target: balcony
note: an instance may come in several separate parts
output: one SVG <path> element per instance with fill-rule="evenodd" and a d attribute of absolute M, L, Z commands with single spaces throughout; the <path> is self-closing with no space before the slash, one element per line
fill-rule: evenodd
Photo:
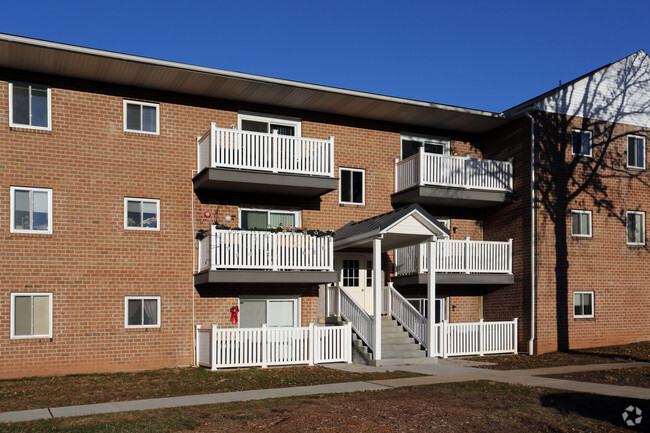
<path fill-rule="evenodd" d="M 436 284 L 511 284 L 515 281 L 512 272 L 512 239 L 506 242 L 480 241 L 473 241 L 468 238 L 464 240 L 436 240 Z M 428 253 L 426 244 L 420 244 L 394 250 L 395 280 L 395 285 L 420 284 L 426 284 L 426 274 L 428 270 Z"/>
<path fill-rule="evenodd" d="M 392 205 L 397 206 L 413 203 L 418 203 L 424 205 L 434 205 L 468 207 L 486 207 L 509 201 L 513 190 L 513 166 L 511 161 L 500 161 L 425 153 L 421 147 L 420 152 L 403 160 L 395 162 L 395 193 L 391 196 Z"/>
<path fill-rule="evenodd" d="M 293 283 L 316 284 L 333 283 L 338 280 L 333 268 L 333 238 L 329 236 L 319 237 L 297 232 L 284 232 L 274 233 L 267 231 L 221 230 L 212 226 L 210 234 L 199 241 L 198 272 L 194 277 L 195 285 L 214 283 Z"/>
<path fill-rule="evenodd" d="M 275 131 L 271 133 L 262 133 L 222 128 L 217 128 L 213 122 L 209 131 L 198 140 L 198 173 L 193 180 L 196 193 L 213 191 L 237 194 L 244 193 L 286 195 L 304 198 L 316 197 L 337 189 L 338 179 L 334 177 L 334 137 L 327 140 L 280 135 Z"/>

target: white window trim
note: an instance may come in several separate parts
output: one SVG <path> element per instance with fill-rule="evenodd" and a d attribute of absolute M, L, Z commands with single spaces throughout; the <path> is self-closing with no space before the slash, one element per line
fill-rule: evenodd
<path fill-rule="evenodd" d="M 260 113 L 242 111 L 238 113 L 238 122 L 237 126 L 239 130 L 242 130 L 242 120 L 246 120 L 271 123 L 281 124 L 294 127 L 296 137 L 301 137 L 301 119 L 294 117 L 264 114 Z"/>
<path fill-rule="evenodd" d="M 572 129 L 571 140 L 571 155 L 573 156 L 577 156 L 592 157 L 593 151 L 592 132 L 588 130 L 574 129 Z M 575 132 L 585 133 L 589 134 L 589 154 L 581 154 L 583 153 L 578 154 L 574 153 L 573 148 L 574 150 L 573 143 L 573 133 Z"/>
<path fill-rule="evenodd" d="M 160 106 L 158 103 L 154 103 L 132 100 L 128 100 L 124 99 L 123 102 L 123 130 L 126 132 L 145 134 L 152 135 L 160 135 Z M 156 131 L 154 132 L 139 130 L 127 129 L 127 104 L 132 104 L 141 106 L 156 107 Z"/>
<path fill-rule="evenodd" d="M 366 201 L 365 174 L 365 169 L 352 168 L 346 167 L 339 167 L 339 203 L 342 204 L 360 205 L 365 205 Z M 342 177 L 341 174 L 343 170 L 355 172 L 362 172 L 362 202 L 359 203 L 355 202 L 347 202 L 342 200 L 342 188 L 341 182 Z"/>
<path fill-rule="evenodd" d="M 276 209 L 264 208 L 254 208 L 239 208 L 238 212 L 238 227 L 241 228 L 242 220 L 242 211 L 261 212 L 268 212 L 267 221 L 267 228 L 271 228 L 269 224 L 270 213 L 280 213 L 293 214 L 295 217 L 296 225 L 293 227 L 298 228 L 302 227 L 301 215 L 301 211 L 297 210 Z"/>
<path fill-rule="evenodd" d="M 626 229 L 625 233 L 627 246 L 628 245 L 645 245 L 646 228 L 645 227 L 646 222 L 645 219 L 645 212 L 641 211 L 627 211 L 626 214 L 625 225 Z M 642 242 L 629 242 L 628 239 L 628 215 L 630 214 L 638 214 L 642 215 L 642 229 L 643 227 L 642 234 Z"/>
<path fill-rule="evenodd" d="M 129 230 L 155 231 L 160 231 L 161 222 L 160 209 L 160 199 L 147 198 L 135 197 L 124 197 L 124 229 Z M 128 226 L 128 201 L 138 201 L 142 202 L 147 201 L 152 202 L 156 202 L 156 212 L 157 224 L 155 228 L 147 227 L 140 227 Z"/>
<path fill-rule="evenodd" d="M 15 186 L 10 186 L 10 233 L 17 233 L 40 234 L 52 234 L 53 226 L 53 220 L 52 189 L 48 188 L 25 187 Z M 48 192 L 48 215 L 49 219 L 48 224 L 48 230 L 44 231 L 43 230 L 21 229 L 15 229 L 15 190 L 25 190 L 35 192 Z"/>
<path fill-rule="evenodd" d="M 17 82 L 14 84 L 26 86 L 32 86 L 47 89 L 47 100 L 48 120 L 47 118 L 48 126 L 46 127 L 36 126 L 14 123 L 13 118 L 13 87 L 14 83 L 10 82 L 8 90 L 9 92 L 9 126 L 19 128 L 50 131 L 52 130 L 52 122 L 51 118 L 52 114 L 51 105 L 51 89 L 49 86 L 39 85 L 27 83 L 21 83 Z M 31 116 L 31 106 L 30 108 L 30 118 Z"/>
<path fill-rule="evenodd" d="M 626 154 L 627 158 L 626 165 L 627 168 L 640 169 L 645 169 L 646 167 L 646 137 L 637 135 L 629 134 L 626 138 L 626 145 L 627 149 Z M 642 139 L 643 143 L 643 166 L 633 166 L 629 165 L 629 137 L 638 138 Z"/>
<path fill-rule="evenodd" d="M 402 140 L 417 141 L 421 142 L 422 144 L 429 143 L 440 145 L 444 147 L 443 155 L 447 156 L 450 155 L 450 140 L 449 138 L 417 134 L 407 133 L 401 133 L 400 142 L 400 160 L 403 160 L 402 147 Z"/>
<path fill-rule="evenodd" d="M 125 328 L 161 328 L 161 296 L 125 296 L 125 309 L 124 307 Z M 157 319 L 158 323 L 154 325 L 128 325 L 128 304 L 129 300 L 157 300 Z"/>
<path fill-rule="evenodd" d="M 302 298 L 299 296 L 289 297 L 281 295 L 270 295 L 266 296 L 240 296 L 238 299 L 237 306 L 240 312 L 241 310 L 240 300 L 265 300 L 267 305 L 269 301 L 290 301 L 294 303 L 294 316 L 293 320 L 294 324 L 294 327 L 301 327 L 301 304 Z M 236 326 L 240 327 L 240 320 Z M 267 307 L 267 311 L 268 314 L 268 304 Z M 246 327 L 241 329 L 247 329 Z"/>
<path fill-rule="evenodd" d="M 593 220 L 592 211 L 586 210 L 571 210 L 571 233 L 572 237 L 584 237 L 591 238 L 593 234 Z M 574 234 L 573 231 L 573 216 L 574 212 L 576 214 L 581 214 L 579 215 L 585 214 L 589 215 L 589 233 L 588 235 L 580 234 Z"/>
<path fill-rule="evenodd" d="M 10 321 L 10 339 L 24 339 L 47 338 L 52 338 L 53 314 L 53 297 L 51 292 L 11 292 Z M 15 296 L 48 296 L 49 300 L 49 333 L 45 335 L 15 335 Z M 33 325 L 33 316 L 32 318 L 32 327 Z"/>
<path fill-rule="evenodd" d="M 591 318 L 595 317 L 595 295 L 594 291 L 574 291 L 573 294 L 573 302 L 574 306 L 573 310 L 574 314 L 574 318 Z M 590 315 L 576 315 L 575 312 L 575 296 L 576 294 L 583 295 L 587 294 L 591 295 L 591 301 L 592 311 Z"/>

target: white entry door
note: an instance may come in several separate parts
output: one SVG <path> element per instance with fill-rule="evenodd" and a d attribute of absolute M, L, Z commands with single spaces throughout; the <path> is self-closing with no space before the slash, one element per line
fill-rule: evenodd
<path fill-rule="evenodd" d="M 373 315 L 372 269 L 372 264 L 371 255 L 341 255 L 337 257 L 336 264 L 336 268 L 339 274 L 339 281 L 341 285 L 352 297 L 357 303 L 365 309 L 368 314 Z"/>

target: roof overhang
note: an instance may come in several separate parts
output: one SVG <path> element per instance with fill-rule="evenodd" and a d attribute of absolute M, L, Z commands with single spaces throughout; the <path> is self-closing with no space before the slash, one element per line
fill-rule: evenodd
<path fill-rule="evenodd" d="M 222 70 L 75 46 L 4 34 L 0 34 L 0 68 L 6 68 L 94 81 L 237 101 L 347 116 L 469 133 L 483 133 L 505 124 L 508 120 L 501 114 L 478 110 L 324 86 Z"/>

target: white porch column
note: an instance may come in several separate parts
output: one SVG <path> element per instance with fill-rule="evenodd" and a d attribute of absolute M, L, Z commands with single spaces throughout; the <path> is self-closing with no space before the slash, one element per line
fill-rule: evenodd
<path fill-rule="evenodd" d="M 436 282 L 435 278 L 436 270 L 436 237 L 434 236 L 426 243 L 428 250 L 428 258 L 427 289 L 427 350 L 427 357 L 433 357 L 437 356 L 436 344 L 435 321 L 435 316 Z"/>
<path fill-rule="evenodd" d="M 381 237 L 377 238 L 373 239 L 373 268 L 372 272 L 373 298 L 373 310 L 374 314 L 373 321 L 373 337 L 372 337 L 374 352 L 373 360 L 381 360 L 381 324 L 382 302 L 381 260 Z"/>

